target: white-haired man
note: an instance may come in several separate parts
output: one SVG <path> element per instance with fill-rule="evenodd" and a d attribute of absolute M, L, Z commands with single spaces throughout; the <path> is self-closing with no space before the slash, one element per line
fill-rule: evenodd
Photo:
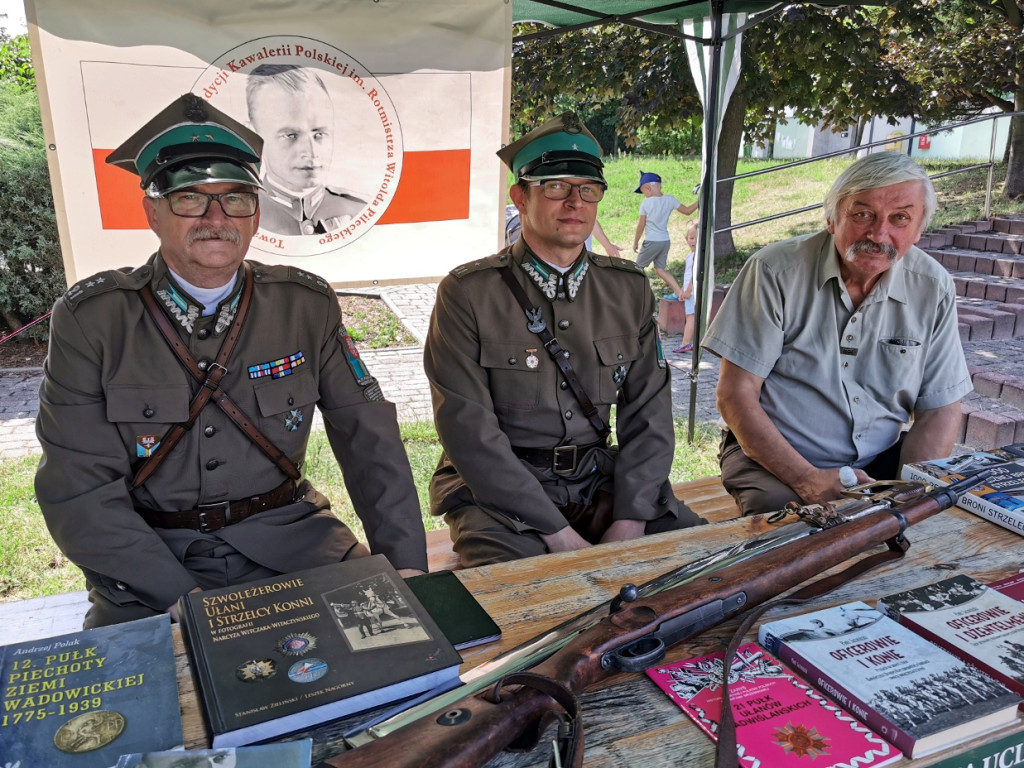
<path fill-rule="evenodd" d="M 915 245 L 937 206 L 929 175 L 906 156 L 883 152 L 858 160 L 838 177 L 823 203 L 827 230 L 775 244 L 755 253 L 742 268 L 702 346 L 722 358 L 717 394 L 718 408 L 727 426 L 719 455 L 723 483 L 746 515 L 778 509 L 790 501 L 816 503 L 837 497 L 843 487 L 839 470 L 850 466 L 858 482 L 896 478 L 902 464 L 950 454 L 961 421 L 960 399 L 972 389 L 958 334 L 954 287 L 948 272 Z"/>

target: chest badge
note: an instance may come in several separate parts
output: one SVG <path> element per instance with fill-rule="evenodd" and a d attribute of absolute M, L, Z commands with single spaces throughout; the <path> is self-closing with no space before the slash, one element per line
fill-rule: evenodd
<path fill-rule="evenodd" d="M 538 334 L 546 330 L 546 323 L 542 316 L 542 309 L 538 307 L 527 310 L 528 325 L 527 328 L 532 333 Z"/>
<path fill-rule="evenodd" d="M 539 364 L 539 360 L 535 353 L 538 350 L 534 349 L 526 349 L 527 355 L 525 362 L 528 368 L 533 369 L 537 368 Z"/>
<path fill-rule="evenodd" d="M 297 431 L 304 420 L 303 414 L 300 409 L 291 409 L 285 417 L 284 421 L 284 425 L 288 431 Z"/>
<path fill-rule="evenodd" d="M 619 365 L 614 370 L 612 374 L 612 378 L 615 384 L 621 385 L 626 381 L 628 370 L 625 365 Z"/>
<path fill-rule="evenodd" d="M 160 438 L 158 435 L 137 435 L 137 457 L 142 458 L 146 458 L 150 457 L 155 449 L 159 446 Z"/>

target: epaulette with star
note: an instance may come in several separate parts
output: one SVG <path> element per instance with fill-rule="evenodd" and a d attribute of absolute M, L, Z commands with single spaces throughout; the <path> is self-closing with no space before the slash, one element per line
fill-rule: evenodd
<path fill-rule="evenodd" d="M 618 257 L 606 256 L 608 266 L 622 270 L 644 274 L 644 269 L 639 266 L 635 261 Z"/>
<path fill-rule="evenodd" d="M 250 262 L 253 270 L 253 275 L 255 283 L 278 283 L 285 282 L 296 283 L 326 295 L 335 296 L 334 290 L 325 279 L 314 273 L 289 265 L 264 265 L 257 262 Z"/>
<path fill-rule="evenodd" d="M 451 270 L 450 274 L 458 279 L 461 279 L 470 274 L 486 269 L 490 269 L 499 268 L 507 265 L 509 261 L 509 256 L 507 250 L 504 250 L 499 253 L 458 266 Z"/>
<path fill-rule="evenodd" d="M 152 271 L 148 264 L 138 268 L 127 267 L 101 272 L 80 281 L 71 286 L 64 294 L 63 300 L 68 307 L 73 310 L 84 300 L 116 290 L 138 290 L 149 281 L 152 275 Z"/>

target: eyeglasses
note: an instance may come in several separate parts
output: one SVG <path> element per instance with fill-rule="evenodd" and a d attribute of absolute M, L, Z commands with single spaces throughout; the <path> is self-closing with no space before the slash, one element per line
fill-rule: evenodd
<path fill-rule="evenodd" d="M 545 197 L 552 200 L 565 200 L 571 195 L 574 188 L 578 188 L 581 199 L 585 202 L 596 203 L 603 199 L 607 186 L 597 182 L 590 182 L 575 184 L 562 180 L 532 181 L 529 186 L 540 186 Z"/>
<path fill-rule="evenodd" d="M 248 218 L 255 215 L 258 205 L 258 197 L 257 193 L 236 191 L 217 194 L 211 194 L 190 190 L 183 190 L 169 193 L 165 196 L 173 213 L 178 216 L 199 218 L 206 215 L 213 200 L 217 200 L 225 215 L 229 217 L 240 218 Z"/>

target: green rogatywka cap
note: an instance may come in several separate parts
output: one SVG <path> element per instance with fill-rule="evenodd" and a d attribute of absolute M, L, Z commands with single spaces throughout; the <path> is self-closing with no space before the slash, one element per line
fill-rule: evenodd
<path fill-rule="evenodd" d="M 556 178 L 586 178 L 604 182 L 600 145 L 574 112 L 566 112 L 536 128 L 497 152 L 500 159 L 510 168 L 517 180 L 521 179 L 540 180 Z"/>
<path fill-rule="evenodd" d="M 259 187 L 259 164 L 263 143 L 259 135 L 194 94 L 185 94 L 174 101 L 109 155 L 105 161 L 140 176 L 140 186 L 150 195 L 156 196 L 199 184 L 234 182 Z"/>

